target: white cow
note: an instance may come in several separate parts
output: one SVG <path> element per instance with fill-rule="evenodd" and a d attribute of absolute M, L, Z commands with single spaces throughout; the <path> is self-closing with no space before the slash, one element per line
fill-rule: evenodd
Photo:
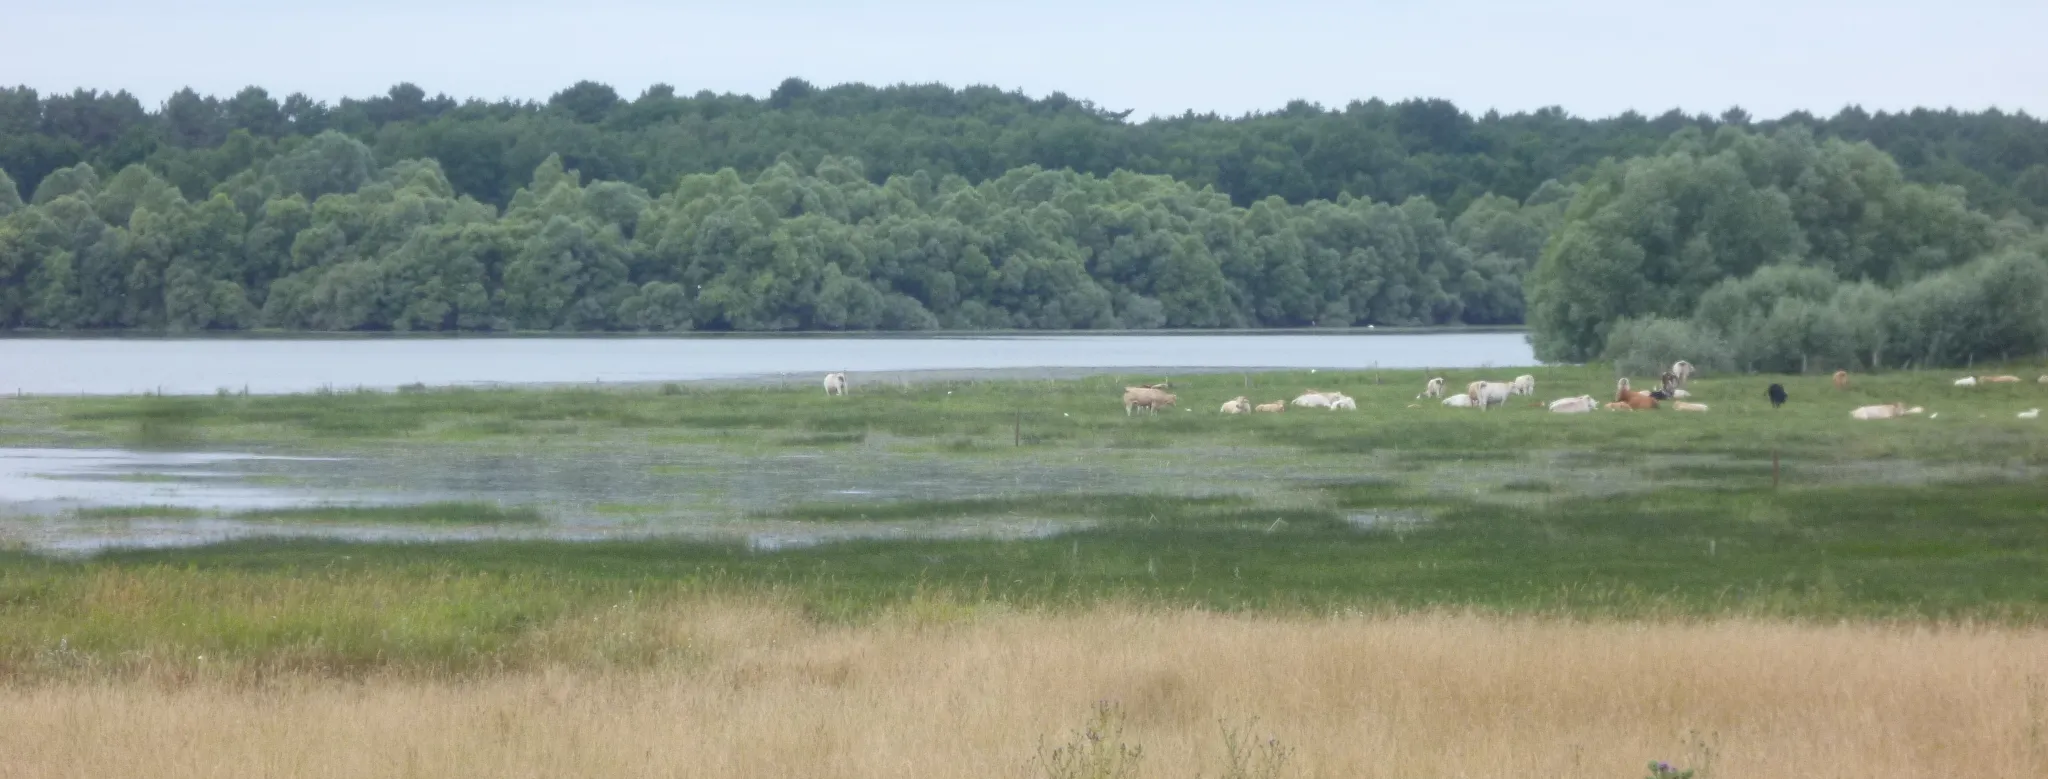
<path fill-rule="evenodd" d="M 1590 395 L 1584 395 L 1576 397 L 1560 399 L 1549 403 L 1548 411 L 1555 413 L 1586 413 L 1591 412 L 1598 408 L 1598 402 Z"/>
<path fill-rule="evenodd" d="M 1230 414 L 1244 414 L 1252 412 L 1252 407 L 1247 397 L 1239 396 L 1223 404 L 1221 408 L 1221 413 Z"/>
<path fill-rule="evenodd" d="M 823 381 L 824 388 L 828 396 L 847 394 L 848 385 L 844 371 L 826 374 Z"/>
<path fill-rule="evenodd" d="M 1523 375 L 1515 378 L 1511 384 L 1511 390 L 1513 394 L 1527 396 L 1533 396 L 1534 390 L 1535 378 L 1531 375 Z"/>
<path fill-rule="evenodd" d="M 1690 378 L 1695 374 L 1695 369 L 1689 362 L 1681 360 L 1674 363 L 1671 367 L 1670 371 L 1675 377 L 1678 385 L 1682 386 L 1689 382 Z"/>
<path fill-rule="evenodd" d="M 2030 420 L 2040 418 L 2040 408 L 2034 408 L 2023 412 L 2019 412 L 2016 418 Z"/>
<path fill-rule="evenodd" d="M 1972 376 L 1954 380 L 1953 385 L 1957 387 L 1973 387 L 1977 385 L 1978 381 L 1976 377 Z"/>
<path fill-rule="evenodd" d="M 1480 407 L 1482 411 L 1493 405 L 1504 405 L 1512 393 L 1512 385 L 1505 383 L 1482 381 L 1477 381 L 1468 385 L 1467 395 L 1471 398 L 1473 405 Z"/>
<path fill-rule="evenodd" d="M 1898 418 L 1910 414 L 1922 413 L 1924 409 L 1920 407 L 1907 408 L 1903 403 L 1886 404 L 1860 407 L 1851 412 L 1852 419 L 1861 420 L 1877 420 Z"/>
<path fill-rule="evenodd" d="M 1464 408 L 1468 408 L 1473 405 L 1471 397 L 1465 394 L 1459 394 L 1446 397 L 1442 400 L 1442 404 L 1449 407 Z"/>
<path fill-rule="evenodd" d="M 1332 410 L 1356 410 L 1356 405 L 1354 399 L 1336 392 L 1330 402 L 1329 408 Z"/>
<path fill-rule="evenodd" d="M 1320 407 L 1325 408 L 1329 407 L 1336 393 L 1325 393 L 1311 389 L 1292 401 L 1292 405 L 1299 407 Z"/>
<path fill-rule="evenodd" d="M 1423 397 L 1440 398 L 1444 396 L 1445 386 L 1445 379 L 1441 377 L 1438 377 L 1429 379 L 1422 394 L 1417 396 L 1418 399 Z M 2044 383 L 2048 383 L 2048 377 L 2044 377 Z"/>

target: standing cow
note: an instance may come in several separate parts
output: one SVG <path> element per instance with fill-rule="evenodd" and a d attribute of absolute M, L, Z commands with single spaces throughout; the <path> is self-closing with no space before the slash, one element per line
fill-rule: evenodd
<path fill-rule="evenodd" d="M 1471 400 L 1472 405 L 1479 407 L 1483 411 L 1494 405 L 1505 405 L 1512 392 L 1512 385 L 1508 383 L 1481 381 L 1476 381 L 1468 384 L 1467 395 Z"/>
<path fill-rule="evenodd" d="M 1674 375 L 1676 380 L 1676 387 L 1682 387 L 1687 384 L 1696 372 L 1694 366 L 1685 360 L 1679 360 L 1672 365 L 1670 373 Z"/>
<path fill-rule="evenodd" d="M 1141 387 L 1127 387 L 1122 399 L 1128 417 L 1138 409 L 1144 409 L 1148 411 L 1157 411 L 1160 407 L 1175 406 L 1176 396 L 1156 388 L 1139 386 Z"/>
<path fill-rule="evenodd" d="M 828 396 L 847 394 L 848 386 L 845 372 L 827 373 L 823 381 L 824 388 Z"/>

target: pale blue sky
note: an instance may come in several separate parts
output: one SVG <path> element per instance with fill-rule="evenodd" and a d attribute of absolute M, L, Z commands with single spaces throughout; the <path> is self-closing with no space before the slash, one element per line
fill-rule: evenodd
<path fill-rule="evenodd" d="M 660 3 L 643 0 L 586 0 L 576 3 L 368 0 L 311 6 L 267 0 L 202 0 L 191 2 L 0 0 L 7 45 L 0 48 L 0 81 L 45 90 L 128 89 L 152 107 L 181 85 L 224 96 L 254 82 L 279 96 L 298 90 L 323 100 L 380 93 L 401 80 L 457 97 L 540 99 L 581 78 L 607 82 L 630 99 L 651 83 L 761 95 L 791 74 L 822 86 L 844 82 L 990 84 L 1039 96 L 1057 90 L 1142 117 L 1191 109 L 1229 114 L 1275 109 L 1296 97 L 1333 106 L 1358 98 L 1444 97 L 1475 113 L 1559 105 L 1577 115 L 1604 116 L 1631 109 L 1654 115 L 1670 108 L 1715 113 L 1737 103 L 1762 118 L 1802 109 L 1826 115 L 1851 102 L 1873 110 L 1919 107 L 1996 108 L 2048 115 L 2048 2 L 2010 0 L 1662 3 L 1561 0 L 1554 2 L 1177 2 L 981 4 L 909 0 L 858 2 Z"/>

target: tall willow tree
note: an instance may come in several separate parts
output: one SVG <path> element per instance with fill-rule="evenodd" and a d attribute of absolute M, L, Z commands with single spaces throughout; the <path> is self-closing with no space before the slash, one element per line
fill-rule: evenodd
<path fill-rule="evenodd" d="M 1994 221 L 1968 207 L 1961 191 L 1909 183 L 1892 160 L 1868 145 L 1817 140 L 1798 128 L 1766 136 L 1726 128 L 1709 138 L 1693 132 L 1675 135 L 1660 155 L 1601 165 L 1578 191 L 1526 286 L 1533 345 L 1542 360 L 1583 361 L 1601 354 L 1612 327 L 1622 320 L 1690 315 L 1707 290 L 1728 277 L 1742 277 L 1768 265 L 1808 265 L 1844 279 L 1895 286 L 1962 264 L 1994 248 Z"/>

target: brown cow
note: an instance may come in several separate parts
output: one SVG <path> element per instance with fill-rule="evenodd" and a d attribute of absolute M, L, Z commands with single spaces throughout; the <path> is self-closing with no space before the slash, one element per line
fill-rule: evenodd
<path fill-rule="evenodd" d="M 1625 404 L 1634 410 L 1656 409 L 1658 401 L 1647 392 L 1631 391 L 1628 378 L 1624 377 L 1618 381 L 1615 402 Z"/>
<path fill-rule="evenodd" d="M 1151 387 L 1126 387 L 1123 400 L 1127 415 L 1131 415 L 1135 409 L 1143 408 L 1149 411 L 1155 411 L 1162 407 L 1175 405 L 1175 395 Z"/>
<path fill-rule="evenodd" d="M 1844 370 L 1837 370 L 1833 376 L 1833 383 L 1835 388 L 1839 391 L 1846 391 L 1849 387 L 1849 374 Z"/>

